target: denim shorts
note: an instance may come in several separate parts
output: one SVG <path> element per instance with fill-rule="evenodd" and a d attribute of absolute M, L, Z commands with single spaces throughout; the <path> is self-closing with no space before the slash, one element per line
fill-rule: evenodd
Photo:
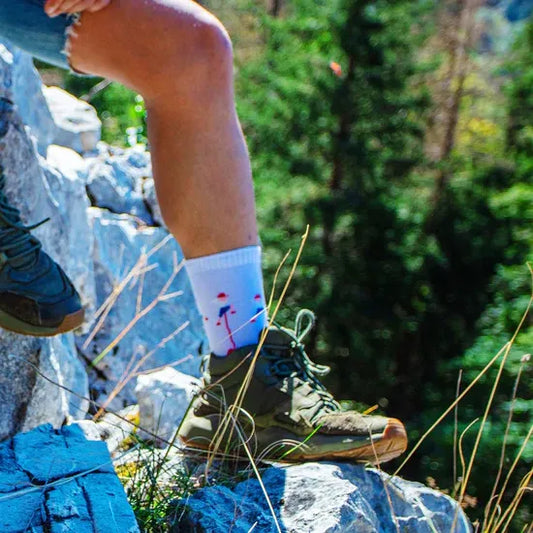
<path fill-rule="evenodd" d="M 68 40 L 70 34 L 80 15 L 60 15 L 54 18 L 48 17 L 44 10 L 45 0 L 0 0 L 0 39 L 6 39 L 16 46 L 22 49 L 38 59 L 59 67 L 70 69 L 68 58 Z"/>

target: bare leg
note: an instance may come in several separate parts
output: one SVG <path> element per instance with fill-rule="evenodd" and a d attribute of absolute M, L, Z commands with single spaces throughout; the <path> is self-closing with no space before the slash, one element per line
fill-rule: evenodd
<path fill-rule="evenodd" d="M 84 12 L 70 43 L 70 59 L 73 67 L 81 71 L 107 77 L 121 82 L 142 94 L 148 110 L 148 130 L 157 192 L 166 224 L 179 242 L 187 259 L 250 245 L 258 244 L 253 188 L 248 154 L 241 128 L 235 111 L 233 81 L 233 59 L 229 37 L 218 20 L 197 4 L 189 0 L 114 0 L 108 7 L 95 13 Z"/>

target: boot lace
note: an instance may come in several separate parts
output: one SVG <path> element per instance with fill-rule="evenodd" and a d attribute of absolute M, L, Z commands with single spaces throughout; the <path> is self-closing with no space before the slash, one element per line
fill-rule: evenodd
<path fill-rule="evenodd" d="M 0 164 L 0 258 L 7 262 L 12 264 L 17 260 L 17 266 L 23 268 L 31 266 L 36 263 L 38 255 L 37 252 L 41 247 L 41 243 L 34 237 L 29 232 L 47 222 L 49 218 L 43 220 L 36 224 L 28 226 L 24 226 L 21 221 L 19 210 L 10 205 L 4 191 L 6 180 L 3 167 Z"/>
<path fill-rule="evenodd" d="M 340 406 L 318 378 L 329 375 L 330 367 L 313 362 L 305 351 L 303 340 L 313 327 L 315 323 L 315 316 L 313 312 L 307 309 L 302 309 L 297 314 L 294 331 L 283 328 L 278 324 L 273 324 L 290 337 L 290 342 L 286 348 L 273 344 L 264 343 L 261 356 L 269 360 L 271 370 L 275 376 L 282 377 L 297 378 L 309 384 L 321 399 L 321 406 L 316 415 L 340 410 Z"/>

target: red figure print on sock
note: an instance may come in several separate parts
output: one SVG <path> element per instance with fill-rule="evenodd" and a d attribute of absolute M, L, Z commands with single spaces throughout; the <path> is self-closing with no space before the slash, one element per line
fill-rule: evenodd
<path fill-rule="evenodd" d="M 232 347 L 228 350 L 227 355 L 229 355 L 237 348 L 235 342 L 233 338 L 233 334 L 230 327 L 228 318 L 228 314 L 235 314 L 236 311 L 231 304 L 228 305 L 229 297 L 227 293 L 222 292 L 217 295 L 217 300 L 221 305 L 219 311 L 218 320 L 216 324 L 218 326 L 223 324 L 228 334 L 228 337 Z"/>
<path fill-rule="evenodd" d="M 264 311 L 264 307 L 262 305 L 262 297 L 260 294 L 256 294 L 254 298 L 254 301 L 257 306 L 256 313 L 252 319 L 251 318 L 251 323 L 255 323 L 257 319 L 257 318 L 262 311 Z"/>

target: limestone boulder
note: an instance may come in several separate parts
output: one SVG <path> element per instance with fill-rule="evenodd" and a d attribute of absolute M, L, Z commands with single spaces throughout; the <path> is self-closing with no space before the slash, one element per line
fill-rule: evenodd
<path fill-rule="evenodd" d="M 77 152 L 82 153 L 94 151 L 101 137 L 101 123 L 97 116 L 95 109 L 89 104 L 78 99 L 62 89 L 57 87 L 44 87 L 43 92 L 55 125 L 52 143 L 57 145 L 69 147 Z"/>
<path fill-rule="evenodd" d="M 72 419 L 83 419 L 88 411 L 88 378 L 83 364 L 79 359 L 72 334 L 59 336 L 52 339 L 40 339 L 23 336 L 0 330 L 0 414 L 0 441 L 20 431 L 31 429 L 44 423 L 50 423 L 57 427 Z"/>
<path fill-rule="evenodd" d="M 262 479 L 281 530 L 288 533 L 401 533 L 470 533 L 472 528 L 468 520 L 456 502 L 446 495 L 417 483 L 406 481 L 398 477 L 392 477 L 382 471 L 351 464 L 319 463 L 310 463 L 284 467 L 277 466 L 268 469 L 262 473 Z M 182 533 L 224 533 L 230 530 L 234 533 L 243 533 L 253 531 L 259 533 L 273 533 L 277 530 L 264 493 L 257 479 L 250 479 L 237 484 L 233 489 L 223 486 L 205 487 L 184 502 L 185 518 L 173 529 Z"/>
<path fill-rule="evenodd" d="M 18 434 L 14 439 L 0 444 L 0 530 L 4 533 L 19 533 L 23 531 L 60 533 L 71 531 L 78 533 L 108 532 L 113 533 L 138 533 L 139 529 L 123 488 L 114 471 L 112 462 L 105 443 L 88 440 L 82 430 L 75 425 L 56 430 L 47 424 L 27 433 Z"/>
<path fill-rule="evenodd" d="M 151 162 L 149 153 L 142 147 L 123 151 L 116 151 L 112 156 L 104 153 L 90 161 L 87 172 L 87 190 L 91 197 L 93 204 L 106 209 L 114 213 L 126 213 L 133 216 L 146 225 L 154 225 L 154 220 L 150 212 L 150 206 L 145 200 L 143 193 L 143 182 L 151 176 Z"/>
<path fill-rule="evenodd" d="M 183 256 L 175 240 L 162 228 L 145 226 L 128 214 L 112 214 L 107 210 L 93 207 L 88 210 L 95 242 L 93 260 L 99 313 L 91 325 L 89 334 L 77 337 L 78 349 L 86 359 L 96 362 L 96 372 L 92 374 L 91 383 L 97 402 L 104 403 L 117 389 L 116 400 L 109 404 L 114 410 L 136 402 L 134 390 L 139 373 L 172 364 L 181 372 L 198 376 L 200 359 L 199 354 L 203 352 L 204 340 L 201 324 L 187 276 L 183 268 Z"/>
<path fill-rule="evenodd" d="M 152 433 L 147 438 L 153 440 L 154 434 L 165 442 L 171 441 L 175 435 L 180 423 L 183 418 L 195 392 L 200 388 L 199 380 L 170 367 L 158 371 L 145 373 L 138 377 L 135 392 L 139 404 L 140 426 Z"/>
<path fill-rule="evenodd" d="M 5 403 L 0 416 L 0 440 L 44 422 L 60 425 L 67 419 L 84 417 L 87 410 L 88 389 L 99 403 L 117 410 L 137 402 L 134 391 L 139 373 L 173 363 L 182 372 L 198 375 L 200 353 L 205 345 L 201 323 L 184 270 L 180 267 L 183 257 L 177 244 L 152 216 L 156 200 L 145 193 L 145 182 L 152 181 L 150 155 L 144 148 L 124 149 L 113 148 L 99 141 L 99 123 L 93 108 L 60 91 L 43 88 L 29 56 L 6 43 L 0 44 L 0 160 L 6 175 L 5 192 L 11 203 L 20 210 L 23 223 L 30 225 L 49 219 L 32 231 L 42 242 L 44 250 L 63 267 L 80 293 L 86 313 L 86 323 L 76 334 L 57 339 L 32 340 L 2 332 L 2 353 L 12 354 L 15 359 L 0 358 L 0 395 Z M 60 385 L 71 388 L 84 398 L 75 401 L 62 390 Z M 144 260 L 145 265 L 128 278 L 132 270 Z M 86 366 L 100 356 L 99 363 L 93 367 Z M 32 363 L 14 362 L 18 358 Z"/>

